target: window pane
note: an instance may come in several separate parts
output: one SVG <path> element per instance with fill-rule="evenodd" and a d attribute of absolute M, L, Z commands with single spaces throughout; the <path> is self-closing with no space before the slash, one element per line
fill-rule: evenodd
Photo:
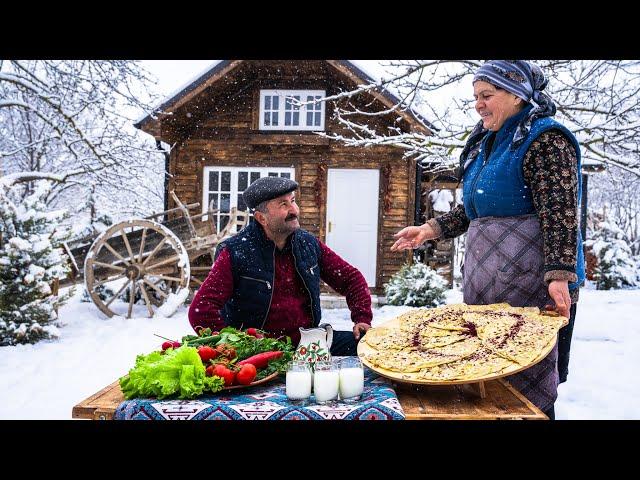
<path fill-rule="evenodd" d="M 274 110 L 278 110 L 279 108 L 279 97 L 277 96 L 273 96 L 273 105 L 272 109 Z"/>
<path fill-rule="evenodd" d="M 291 125 L 291 112 L 285 112 L 285 126 L 287 126 Z"/>
<path fill-rule="evenodd" d="M 270 177 L 278 177 L 278 173 L 276 172 L 269 172 L 268 175 Z"/>
<path fill-rule="evenodd" d="M 271 120 L 270 122 L 271 117 L 270 113 L 266 112 L 264 114 L 264 125 L 266 126 L 270 126 L 271 124 Z"/>
<path fill-rule="evenodd" d="M 220 210 L 223 212 L 229 212 L 230 210 L 230 194 L 221 194 L 220 197 Z"/>
<path fill-rule="evenodd" d="M 292 106 L 291 97 L 285 97 L 285 110 L 291 110 L 292 108 Z"/>
<path fill-rule="evenodd" d="M 219 172 L 215 171 L 209 173 L 209 190 L 212 191 L 217 191 L 218 189 L 218 178 Z"/>
<path fill-rule="evenodd" d="M 306 124 L 309 126 L 313 124 L 313 112 L 307 112 L 306 120 Z"/>
<path fill-rule="evenodd" d="M 294 112 L 293 115 L 293 125 L 299 125 L 299 114 L 298 112 Z"/>
<path fill-rule="evenodd" d="M 247 188 L 248 184 L 248 172 L 239 172 L 238 175 L 238 191 L 242 192 Z"/>
<path fill-rule="evenodd" d="M 270 110 L 271 108 L 271 96 L 265 96 L 264 99 L 265 101 L 264 106 L 265 110 Z"/>
<path fill-rule="evenodd" d="M 307 102 L 312 102 L 314 100 L 314 96 L 307 96 Z M 312 104 L 308 104 L 307 107 L 307 109 L 314 109 L 314 105 Z"/>
<path fill-rule="evenodd" d="M 317 112 L 313 115 L 315 115 L 315 119 L 314 124 L 316 126 L 320 126 L 321 124 L 321 112 Z"/>
<path fill-rule="evenodd" d="M 231 172 L 227 171 L 228 172 L 221 172 L 221 191 L 230 191 L 231 181 Z"/>
<path fill-rule="evenodd" d="M 290 173 L 282 173 L 281 172 L 280 177 L 285 178 L 291 179 L 290 178 Z"/>
<path fill-rule="evenodd" d="M 221 216 L 220 217 L 220 226 L 219 231 L 221 231 L 227 224 L 229 220 L 229 216 L 227 215 L 223 215 Z"/>
<path fill-rule="evenodd" d="M 244 201 L 242 194 L 238 194 L 237 203 L 237 207 L 239 211 L 243 211 L 247 210 L 247 207 Z"/>
<path fill-rule="evenodd" d="M 259 172 L 251 172 L 250 175 L 250 183 L 252 183 L 261 177 Z"/>
<path fill-rule="evenodd" d="M 210 204 L 212 209 L 214 209 L 214 210 L 218 208 L 218 194 L 210 194 L 209 197 L 209 204 Z"/>
<path fill-rule="evenodd" d="M 278 112 L 273 112 L 272 115 L 272 124 L 273 126 L 277 126 L 279 125 Z"/>

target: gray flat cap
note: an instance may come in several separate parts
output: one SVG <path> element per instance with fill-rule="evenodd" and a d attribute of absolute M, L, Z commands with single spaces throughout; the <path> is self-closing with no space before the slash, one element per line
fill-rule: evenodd
<path fill-rule="evenodd" d="M 273 199 L 291 192 L 298 188 L 298 183 L 288 178 L 276 177 L 262 177 L 251 184 L 243 193 L 243 198 L 246 205 L 253 210 L 261 203 Z"/>

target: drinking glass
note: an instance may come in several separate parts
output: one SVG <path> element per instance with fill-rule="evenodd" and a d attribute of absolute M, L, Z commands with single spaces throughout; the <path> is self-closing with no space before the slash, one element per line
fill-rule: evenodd
<path fill-rule="evenodd" d="M 286 374 L 286 394 L 290 402 L 296 405 L 303 406 L 308 404 L 310 399 L 311 393 L 312 380 L 311 369 L 308 363 L 304 361 L 293 361 L 288 364 Z"/>
<path fill-rule="evenodd" d="M 355 403 L 361 400 L 364 388 L 364 371 L 362 363 L 358 357 L 347 357 L 340 360 L 339 377 L 339 389 L 341 401 L 348 403 Z"/>
<path fill-rule="evenodd" d="M 337 360 L 333 359 L 331 360 L 315 362 L 315 369 L 313 379 L 313 386 L 316 403 L 321 404 L 329 403 L 337 400 L 339 388 L 339 364 Z"/>

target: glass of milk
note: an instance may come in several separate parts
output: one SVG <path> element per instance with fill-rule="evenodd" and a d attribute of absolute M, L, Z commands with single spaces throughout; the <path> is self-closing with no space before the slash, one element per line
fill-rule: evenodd
<path fill-rule="evenodd" d="M 321 404 L 325 404 L 333 402 L 337 400 L 339 389 L 339 362 L 335 359 L 324 361 L 319 361 L 315 363 L 315 369 L 313 379 L 313 387 L 316 403 Z"/>
<path fill-rule="evenodd" d="M 339 390 L 341 401 L 348 403 L 355 403 L 361 400 L 364 388 L 364 373 L 363 366 L 358 357 L 346 357 L 340 360 L 339 377 Z"/>
<path fill-rule="evenodd" d="M 288 364 L 286 375 L 286 394 L 290 402 L 296 405 L 303 406 L 308 404 L 311 396 L 312 378 L 311 368 L 308 362 L 302 361 L 293 361 Z"/>

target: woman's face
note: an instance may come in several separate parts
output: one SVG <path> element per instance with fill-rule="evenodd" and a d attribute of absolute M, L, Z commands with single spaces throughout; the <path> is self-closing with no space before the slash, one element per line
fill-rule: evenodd
<path fill-rule="evenodd" d="M 484 128 L 493 131 L 498 131 L 507 119 L 517 113 L 524 108 L 524 101 L 515 95 L 508 92 L 506 90 L 498 89 L 493 85 L 484 81 L 478 81 L 474 82 L 474 97 L 476 101 L 475 108 L 482 120 Z"/>

